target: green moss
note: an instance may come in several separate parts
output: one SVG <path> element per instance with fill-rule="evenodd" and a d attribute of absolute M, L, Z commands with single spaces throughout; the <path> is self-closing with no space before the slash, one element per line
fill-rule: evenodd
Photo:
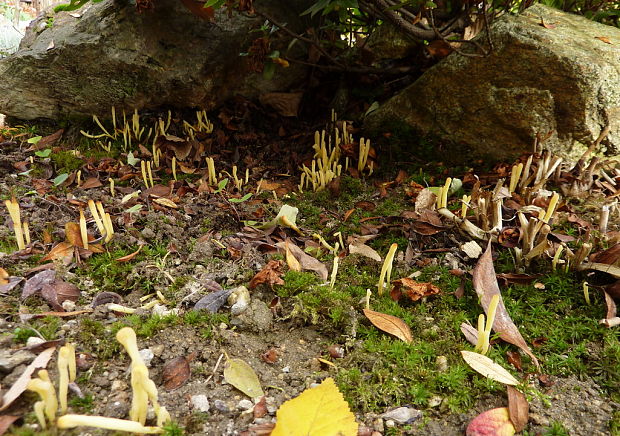
<path fill-rule="evenodd" d="M 73 151 L 58 151 L 50 155 L 50 158 L 54 165 L 55 169 L 58 173 L 70 173 L 79 169 L 84 164 L 83 160 L 77 157 Z"/>

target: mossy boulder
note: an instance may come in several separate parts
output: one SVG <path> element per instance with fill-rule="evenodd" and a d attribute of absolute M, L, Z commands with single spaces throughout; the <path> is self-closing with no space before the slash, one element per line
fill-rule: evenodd
<path fill-rule="evenodd" d="M 531 150 L 537 136 L 546 137 L 545 146 L 560 154 L 571 157 L 580 155 L 584 147 L 593 142 L 609 123 L 610 131 L 602 145 L 610 155 L 620 152 L 620 29 L 594 22 L 582 17 L 537 4 L 520 15 L 506 15 L 493 24 L 491 32 L 494 48 L 488 57 L 466 57 L 454 53 L 427 71 L 415 82 L 367 117 L 366 126 L 369 130 L 379 131 L 397 119 L 424 134 L 434 135 L 468 147 L 474 154 L 496 158 L 506 158 Z M 479 42 L 484 43 L 487 35 L 479 35 Z"/>
<path fill-rule="evenodd" d="M 19 119 L 56 119 L 94 114 L 109 116 L 111 106 L 126 110 L 156 108 L 161 106 L 213 108 L 238 93 L 253 99 L 266 92 L 285 91 L 303 77 L 303 67 L 293 67 L 277 72 L 272 80 L 265 80 L 260 73 L 253 72 L 246 58 L 240 56 L 261 33 L 251 32 L 261 26 L 263 19 L 235 13 L 230 15 L 224 10 L 217 11 L 214 21 L 204 20 L 194 15 L 177 0 L 158 0 L 151 9 L 139 12 L 132 2 L 105 0 L 99 3 L 90 3 L 75 12 L 45 13 L 30 25 L 18 51 L 0 61 L 0 112 Z M 308 1 L 267 0 L 259 6 L 295 29 L 303 29 L 299 13 Z M 276 49 L 279 43 L 275 39 L 271 47 Z M 279 41 L 285 48 L 287 41 Z"/>

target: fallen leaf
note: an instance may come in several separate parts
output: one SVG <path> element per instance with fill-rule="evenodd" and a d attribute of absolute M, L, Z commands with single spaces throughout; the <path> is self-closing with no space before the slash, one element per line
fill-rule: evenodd
<path fill-rule="evenodd" d="M 510 364 L 516 369 L 519 371 L 523 371 L 521 359 L 521 355 L 518 352 L 514 351 L 507 351 L 507 359 Z"/>
<path fill-rule="evenodd" d="M 606 264 L 593 262 L 589 262 L 589 263 L 577 266 L 579 267 L 576 268 L 580 271 L 592 269 L 598 271 L 607 273 L 611 275 L 616 278 L 620 278 L 620 267 L 615 266 Z"/>
<path fill-rule="evenodd" d="M 194 310 L 206 310 L 211 313 L 215 313 L 226 303 L 228 298 L 232 292 L 233 288 L 229 289 L 221 290 L 213 292 L 200 299 L 194 306 Z"/>
<path fill-rule="evenodd" d="M 473 259 L 477 259 L 482 254 L 482 250 L 479 244 L 475 241 L 470 241 L 460 246 L 460 248 L 469 258 Z"/>
<path fill-rule="evenodd" d="M 277 284 L 278 285 L 282 285 L 285 283 L 282 277 L 284 273 L 283 270 L 283 263 L 278 260 L 270 260 L 264 268 L 260 271 L 253 277 L 248 285 L 249 289 L 253 289 L 262 284 L 266 284 L 272 287 Z"/>
<path fill-rule="evenodd" d="M 290 249 L 289 250 L 288 241 L 289 240 L 285 241 L 285 256 L 287 264 L 290 270 L 294 271 L 301 272 L 301 266 L 299 262 L 292 253 Z"/>
<path fill-rule="evenodd" d="M 515 434 L 515 429 L 510 420 L 508 408 L 497 408 L 483 412 L 471 421 L 467 427 L 466 432 L 466 436 L 511 436 Z"/>
<path fill-rule="evenodd" d="M 539 363 L 510 317 L 503 302 L 492 260 L 491 247 L 490 240 L 486 249 L 473 271 L 473 285 L 480 300 L 486 314 L 488 315 L 488 308 L 492 298 L 495 295 L 499 295 L 500 299 L 493 324 L 493 330 L 500 335 L 501 339 L 514 345 L 522 349 L 532 360 L 535 365 L 539 368 Z"/>
<path fill-rule="evenodd" d="M 56 271 L 52 269 L 48 269 L 38 273 L 29 279 L 25 283 L 22 291 L 21 298 L 23 300 L 27 298 L 40 292 L 43 287 L 51 284 L 54 282 L 56 275 Z"/>
<path fill-rule="evenodd" d="M 125 256 L 124 256 L 114 259 L 118 262 L 127 262 L 133 259 L 141 250 L 143 246 L 144 245 L 140 245 L 138 249 L 135 251 Z"/>
<path fill-rule="evenodd" d="M 508 385 L 518 385 L 519 383 L 517 379 L 500 365 L 494 362 L 488 357 L 478 353 L 462 350 L 461 353 L 464 359 L 470 367 L 485 377 L 498 382 Z"/>
<path fill-rule="evenodd" d="M 264 416 L 268 413 L 268 409 L 265 396 L 263 396 L 255 405 L 253 409 L 253 415 L 254 419 L 258 418 L 262 418 Z"/>
<path fill-rule="evenodd" d="M 304 252 L 301 248 L 289 241 L 288 243 L 288 247 L 290 251 L 299 262 L 302 270 L 311 271 L 316 272 L 323 281 L 326 281 L 328 277 L 328 271 L 326 266 L 321 262 L 315 258 Z M 276 246 L 281 249 L 287 248 L 285 242 L 282 241 L 276 244 Z"/>
<path fill-rule="evenodd" d="M 278 358 L 278 354 L 276 349 L 274 348 L 269 348 L 265 353 L 261 354 L 261 359 L 265 362 L 270 364 L 274 364 L 277 360 Z"/>
<path fill-rule="evenodd" d="M 0 285 L 4 285 L 9 283 L 9 274 L 4 268 L 0 268 Z"/>
<path fill-rule="evenodd" d="M 55 142 L 61 137 L 64 132 L 64 129 L 60 129 L 52 134 L 41 138 L 40 140 L 25 150 L 28 151 L 36 151 L 44 149 L 51 145 Z"/>
<path fill-rule="evenodd" d="M 83 247 L 83 244 L 81 236 L 81 230 L 79 224 L 75 222 L 67 222 L 65 225 L 65 237 L 66 241 L 73 246 Z"/>
<path fill-rule="evenodd" d="M 416 212 L 420 212 L 426 209 L 431 209 L 435 206 L 437 196 L 428 188 L 423 188 L 419 193 L 415 201 L 415 205 L 414 209 Z"/>
<path fill-rule="evenodd" d="M 365 201 L 359 201 L 354 204 L 355 208 L 360 209 L 366 211 L 372 211 L 376 209 L 376 204 L 373 202 L 363 200 Z"/>
<path fill-rule="evenodd" d="M 529 404 L 524 394 L 518 390 L 511 386 L 507 386 L 509 416 L 516 432 L 521 432 L 525 427 L 529 419 Z"/>
<path fill-rule="evenodd" d="M 329 435 L 358 436 L 358 425 L 355 421 L 355 417 L 332 378 L 327 378 L 318 386 L 304 391 L 297 397 L 284 403 L 278 410 L 276 416 L 277 422 L 270 436 L 325 436 Z"/>
<path fill-rule="evenodd" d="M 103 291 L 105 292 L 100 292 L 96 295 L 91 304 L 92 308 L 102 305 L 111 304 L 109 303 L 120 304 L 122 301 L 122 297 L 118 293 L 107 291 Z"/>
<path fill-rule="evenodd" d="M 541 20 L 539 24 L 539 25 L 547 29 L 552 29 L 556 28 L 556 25 L 552 24 L 548 24 L 544 22 L 543 18 L 541 16 Z"/>
<path fill-rule="evenodd" d="M 474 328 L 471 324 L 463 322 L 462 324 L 461 322 L 460 328 L 466 339 L 470 343 L 475 346 L 477 345 L 478 336 L 478 332 L 476 328 Z"/>
<path fill-rule="evenodd" d="M 80 188 L 85 189 L 89 189 L 103 186 L 99 179 L 95 177 L 92 177 L 87 179 L 80 185 Z"/>
<path fill-rule="evenodd" d="M 510 284 L 515 284 L 526 285 L 531 283 L 535 280 L 540 277 L 539 273 L 534 275 L 522 273 L 501 273 L 496 275 L 497 279 L 502 282 L 502 285 L 506 286 Z"/>
<path fill-rule="evenodd" d="M 224 377 L 227 382 L 251 398 L 259 397 L 264 395 L 259 379 L 251 366 L 241 359 L 236 358 L 230 359 L 226 362 L 224 372 Z"/>
<path fill-rule="evenodd" d="M 618 243 L 605 250 L 594 254 L 589 257 L 592 262 L 598 263 L 618 266 L 620 263 L 620 243 Z"/>
<path fill-rule="evenodd" d="M 15 421 L 20 418 L 20 416 L 8 415 L 2 415 L 4 416 L 0 416 L 0 435 L 4 434 Z"/>
<path fill-rule="evenodd" d="M 164 388 L 169 391 L 179 388 L 189 379 L 191 373 L 189 364 L 190 360 L 184 356 L 180 356 L 165 363 L 162 373 Z"/>
<path fill-rule="evenodd" d="M 60 242 L 52 248 L 48 254 L 41 259 L 41 262 L 44 262 L 56 260 L 60 260 L 71 259 L 74 253 L 74 245 L 68 242 Z"/>
<path fill-rule="evenodd" d="M 595 39 L 597 39 L 607 44 L 613 44 L 610 39 L 609 37 L 601 36 L 596 36 Z"/>
<path fill-rule="evenodd" d="M 273 108 L 279 115 L 286 117 L 293 117 L 297 116 L 303 93 L 299 92 L 288 93 L 284 92 L 272 92 L 259 95 L 259 102 L 264 105 Z"/>
<path fill-rule="evenodd" d="M 392 281 L 393 287 L 392 292 L 399 294 L 403 294 L 413 301 L 417 301 L 428 296 L 439 294 L 440 290 L 437 286 L 427 282 L 418 282 L 410 278 L 406 277 Z"/>
<path fill-rule="evenodd" d="M 356 244 L 350 244 L 348 248 L 350 254 L 359 254 L 363 256 L 367 257 L 378 262 L 382 262 L 382 259 L 378 252 L 371 247 L 363 243 L 358 243 Z"/>
<path fill-rule="evenodd" d="M 178 207 L 178 205 L 173 201 L 167 198 L 163 197 L 159 198 L 157 198 L 153 200 L 153 202 L 163 206 L 175 209 L 179 208 Z"/>
<path fill-rule="evenodd" d="M 607 312 L 605 318 L 599 321 L 599 323 L 604 325 L 608 328 L 616 326 L 620 324 L 620 318 L 617 317 L 617 308 L 613 298 L 606 292 L 604 292 L 605 299 L 607 307 Z"/>
<path fill-rule="evenodd" d="M 25 391 L 28 384 L 34 371 L 41 368 L 45 368 L 53 355 L 56 349 L 55 347 L 50 347 L 39 354 L 28 366 L 2 398 L 2 401 L 0 405 L 0 412 L 8 408 L 13 402 L 16 399 Z"/>
<path fill-rule="evenodd" d="M 370 320 L 373 325 L 383 331 L 393 335 L 407 343 L 411 343 L 413 340 L 410 328 L 400 318 L 368 309 L 364 309 L 363 311 L 366 317 Z"/>

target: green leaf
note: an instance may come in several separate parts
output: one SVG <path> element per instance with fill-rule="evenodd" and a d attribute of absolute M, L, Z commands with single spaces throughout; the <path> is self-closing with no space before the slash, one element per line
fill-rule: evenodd
<path fill-rule="evenodd" d="M 224 377 L 227 382 L 251 398 L 259 397 L 264 395 L 259 379 L 251 366 L 241 359 L 235 358 L 227 360 L 224 371 Z"/>
<path fill-rule="evenodd" d="M 141 160 L 135 157 L 134 156 L 132 152 L 129 152 L 127 155 L 127 161 L 130 166 L 135 166 L 139 161 Z"/>
<path fill-rule="evenodd" d="M 241 198 L 231 198 L 228 200 L 232 203 L 241 203 L 248 200 L 252 195 L 252 193 L 248 193 Z"/>
<path fill-rule="evenodd" d="M 272 62 L 267 62 L 269 63 L 265 63 L 263 71 L 263 78 L 267 80 L 270 80 L 274 76 L 276 68 L 276 64 Z"/>
<path fill-rule="evenodd" d="M 143 207 L 143 205 L 141 204 L 137 204 L 133 206 L 125 211 L 125 212 L 130 213 L 134 213 L 140 211 Z"/>
<path fill-rule="evenodd" d="M 55 186 L 59 186 L 61 184 L 66 181 L 69 176 L 69 174 L 67 173 L 62 173 L 52 180 Z"/>
<path fill-rule="evenodd" d="M 228 178 L 224 178 L 220 182 L 219 181 L 217 187 L 219 188 L 213 193 L 219 193 L 226 188 L 227 185 L 229 181 Z"/>
<path fill-rule="evenodd" d="M 46 149 L 38 151 L 35 152 L 35 155 L 42 158 L 46 158 L 49 157 L 52 151 L 49 147 L 48 149 Z"/>
<path fill-rule="evenodd" d="M 40 136 L 36 136 L 28 139 L 27 142 L 31 144 L 36 144 L 43 138 Z"/>
<path fill-rule="evenodd" d="M 225 0 L 208 0 L 204 5 L 205 8 L 210 7 L 214 8 L 215 9 L 219 9 L 225 2 Z"/>

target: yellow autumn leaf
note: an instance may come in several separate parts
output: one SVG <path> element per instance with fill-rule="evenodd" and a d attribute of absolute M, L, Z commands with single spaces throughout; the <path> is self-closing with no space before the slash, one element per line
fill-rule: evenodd
<path fill-rule="evenodd" d="M 300 264 L 291 251 L 288 246 L 288 242 L 287 241 L 285 248 L 286 260 L 290 270 L 300 272 L 302 269 Z"/>
<path fill-rule="evenodd" d="M 319 386 L 305 391 L 297 397 L 284 403 L 277 412 L 277 423 L 270 436 L 356 436 L 358 432 L 358 425 L 355 421 L 355 417 L 332 378 L 327 378 Z"/>

